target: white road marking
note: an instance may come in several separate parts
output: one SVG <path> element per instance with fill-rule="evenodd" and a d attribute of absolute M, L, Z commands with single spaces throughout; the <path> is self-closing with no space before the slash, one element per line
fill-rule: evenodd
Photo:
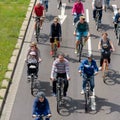
<path fill-rule="evenodd" d="M 117 9 L 117 5 L 112 4 L 114 5 L 112 5 L 114 13 L 113 20 L 118 11 Z"/>
<path fill-rule="evenodd" d="M 60 19 L 60 23 L 63 24 L 64 20 L 66 19 L 67 15 L 65 15 L 65 11 L 66 3 L 62 3 L 61 11 L 61 15 L 58 15 L 59 19 Z"/>
<path fill-rule="evenodd" d="M 89 37 L 88 42 L 88 53 L 91 54 L 92 54 L 92 52 L 91 41 L 91 37 Z M 89 24 L 89 12 L 87 8 L 86 11 L 86 20 Z"/>

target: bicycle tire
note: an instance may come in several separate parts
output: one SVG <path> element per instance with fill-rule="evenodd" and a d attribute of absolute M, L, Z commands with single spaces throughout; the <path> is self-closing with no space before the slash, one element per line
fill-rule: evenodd
<path fill-rule="evenodd" d="M 39 41 L 40 31 L 40 25 L 41 24 L 37 23 L 36 28 L 36 37 L 37 43 Z"/>
<path fill-rule="evenodd" d="M 34 75 L 32 75 L 31 78 L 31 94 L 33 95 L 34 83 L 33 84 L 34 80 Z"/>
<path fill-rule="evenodd" d="M 120 45 L 120 30 L 118 33 L 118 45 Z"/>
<path fill-rule="evenodd" d="M 57 111 L 59 114 L 59 110 L 61 98 L 60 95 L 61 97 L 61 93 L 60 88 L 57 88 L 57 92 L 56 96 L 57 100 Z"/>
<path fill-rule="evenodd" d="M 105 79 L 106 75 L 105 72 L 107 69 L 107 64 L 104 60 L 103 63 L 102 67 L 103 75 L 103 81 L 105 84 Z"/>
<path fill-rule="evenodd" d="M 89 92 L 87 90 L 85 93 L 85 112 L 88 112 L 89 106 Z"/>
<path fill-rule="evenodd" d="M 54 47 L 53 51 L 54 49 L 54 56 L 53 54 L 54 60 L 55 60 L 57 56 L 57 45 L 55 43 Z"/>
<path fill-rule="evenodd" d="M 81 60 L 82 53 L 83 45 L 83 41 L 81 39 L 81 43 L 79 45 L 79 51 L 78 49 L 79 55 L 79 63 Z"/>

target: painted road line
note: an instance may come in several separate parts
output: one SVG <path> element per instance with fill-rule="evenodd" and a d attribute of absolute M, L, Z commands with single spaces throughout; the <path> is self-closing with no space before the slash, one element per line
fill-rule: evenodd
<path fill-rule="evenodd" d="M 91 54 L 92 54 L 92 52 L 91 41 L 91 37 L 89 37 L 88 40 L 88 53 Z M 87 8 L 86 11 L 86 20 L 89 24 L 89 12 Z"/>
<path fill-rule="evenodd" d="M 65 16 L 65 13 L 66 3 L 62 3 L 61 11 L 61 15 L 58 15 L 58 16 L 60 20 L 60 22 L 62 25 L 65 20 L 67 16 L 66 14 Z"/>

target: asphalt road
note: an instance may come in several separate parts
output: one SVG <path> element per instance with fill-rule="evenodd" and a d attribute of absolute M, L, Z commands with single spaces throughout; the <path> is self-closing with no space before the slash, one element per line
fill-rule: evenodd
<path fill-rule="evenodd" d="M 56 110 L 56 98 L 52 96 L 51 97 L 52 91 L 51 81 L 49 80 L 53 58 L 49 54 L 50 50 L 50 46 L 48 37 L 50 29 L 50 25 L 54 17 L 61 14 L 60 10 L 57 10 L 56 5 L 56 0 L 49 0 L 49 9 L 47 14 L 47 18 L 45 21 L 41 35 L 38 45 L 40 49 L 42 58 L 43 61 L 40 64 L 39 76 L 38 80 L 40 81 L 40 90 L 45 92 L 47 97 L 49 100 L 52 113 L 52 117 L 51 120 L 81 120 L 120 120 L 120 95 L 119 91 L 120 91 L 119 87 L 120 81 L 120 67 L 119 63 L 120 55 L 120 48 L 117 44 L 117 41 L 115 37 L 112 21 L 113 14 L 114 14 L 112 10 L 107 10 L 109 11 L 103 13 L 103 17 L 101 29 L 98 31 L 96 31 L 94 22 L 92 18 L 91 0 L 87 0 L 84 3 L 85 9 L 88 9 L 88 15 L 86 12 L 86 17 L 89 21 L 91 37 L 90 36 L 90 41 L 93 55 L 97 62 L 99 67 L 100 54 L 97 48 L 98 42 L 102 32 L 106 31 L 109 35 L 109 37 L 113 42 L 115 46 L 116 51 L 112 53 L 111 59 L 112 59 L 111 63 L 112 67 L 111 67 L 109 76 L 106 81 L 107 84 L 103 83 L 102 77 L 102 73 L 100 71 L 98 76 L 95 77 L 95 85 L 96 83 L 95 89 L 97 109 L 96 112 L 92 111 L 86 114 L 84 111 L 84 97 L 80 94 L 82 82 L 82 80 L 79 75 L 77 70 L 79 65 L 78 59 L 74 52 L 74 43 L 75 39 L 73 35 L 74 28 L 72 24 L 72 19 L 71 10 L 73 3 L 69 3 L 64 0 L 62 2 L 66 2 L 65 15 L 67 15 L 66 19 L 62 24 L 62 29 L 63 33 L 61 47 L 59 50 L 65 53 L 67 59 L 69 60 L 70 64 L 71 81 L 69 83 L 69 88 L 68 93 L 66 99 L 66 104 L 61 111 L 61 115 L 58 114 Z M 26 70 L 26 65 L 24 61 L 30 41 L 35 39 L 33 32 L 33 25 L 34 21 L 32 19 L 28 31 L 24 44 L 23 49 L 20 56 L 14 78 L 13 83 L 11 86 L 10 94 L 8 96 L 7 103 L 3 112 L 2 120 L 32 120 L 32 108 L 34 97 L 30 93 L 30 85 L 27 81 Z M 84 59 L 86 54 L 89 52 L 87 43 L 83 51 L 83 55 L 82 59 Z M 113 1 L 111 0 L 111 4 L 120 5 L 119 0 Z"/>

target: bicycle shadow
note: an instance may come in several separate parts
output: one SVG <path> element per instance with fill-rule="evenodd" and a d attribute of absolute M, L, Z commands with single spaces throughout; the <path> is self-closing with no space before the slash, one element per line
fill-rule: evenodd
<path fill-rule="evenodd" d="M 41 33 L 39 38 L 38 43 L 45 43 L 49 41 L 49 35 L 45 34 L 46 33 Z"/>
<path fill-rule="evenodd" d="M 59 114 L 62 116 L 68 116 L 72 114 L 73 113 L 83 113 L 84 105 L 84 100 L 79 100 L 73 99 L 70 97 L 67 97 L 63 98 L 63 103 L 60 108 L 59 110 Z"/>
<path fill-rule="evenodd" d="M 96 113 L 103 111 L 107 113 L 105 114 L 110 114 L 114 112 L 118 112 L 119 113 L 120 112 L 120 108 L 119 104 L 117 104 L 110 102 L 106 99 L 104 98 L 100 98 L 96 96 L 96 102 L 97 106 L 96 109 Z"/>
<path fill-rule="evenodd" d="M 66 9 L 72 9 L 72 6 L 66 6 Z"/>
<path fill-rule="evenodd" d="M 102 23 L 98 31 L 102 31 L 101 32 L 105 31 L 105 32 L 109 30 L 114 30 L 114 27 L 109 25 L 110 24 L 104 24 Z"/>
<path fill-rule="evenodd" d="M 48 22 L 46 23 L 53 21 L 54 17 L 56 17 L 56 16 L 49 14 L 47 14 L 44 22 Z"/>
<path fill-rule="evenodd" d="M 105 84 L 107 85 L 111 85 L 120 84 L 120 76 L 119 71 L 116 71 L 112 69 L 109 69 L 106 75 L 107 75 L 104 81 Z"/>

